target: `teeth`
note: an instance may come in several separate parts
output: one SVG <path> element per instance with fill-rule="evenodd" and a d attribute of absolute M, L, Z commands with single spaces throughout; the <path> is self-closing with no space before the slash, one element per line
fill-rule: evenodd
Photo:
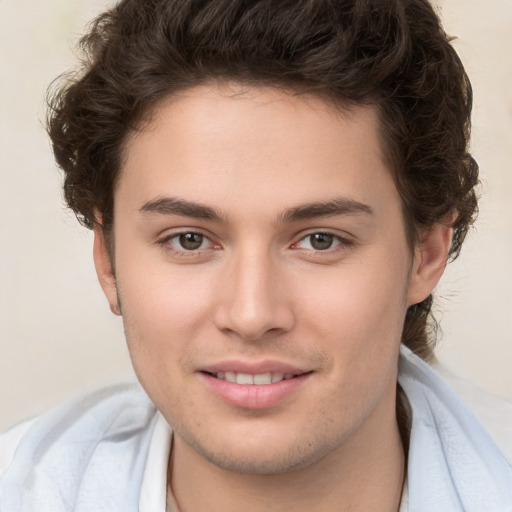
<path fill-rule="evenodd" d="M 245 385 L 254 385 L 252 384 L 263 385 L 269 384 L 292 378 L 296 375 L 290 373 L 285 374 L 283 373 L 268 373 L 252 375 L 252 374 L 229 372 L 219 372 L 215 374 L 217 378 L 230 382 Z"/>
<path fill-rule="evenodd" d="M 272 381 L 271 373 L 267 373 L 263 374 L 260 374 L 254 375 L 254 384 L 261 384 L 259 385 L 266 384 L 270 384 Z"/>
<path fill-rule="evenodd" d="M 225 375 L 224 380 L 234 383 L 236 382 L 236 373 L 232 372 L 226 372 Z M 218 378 L 222 378 L 218 376 L 222 374 L 222 372 L 220 372 L 217 376 Z"/>
<path fill-rule="evenodd" d="M 254 378 L 252 375 L 248 374 L 241 373 L 237 373 L 236 378 L 236 383 L 238 384 L 242 384 L 246 385 L 250 384 L 254 384 Z"/>

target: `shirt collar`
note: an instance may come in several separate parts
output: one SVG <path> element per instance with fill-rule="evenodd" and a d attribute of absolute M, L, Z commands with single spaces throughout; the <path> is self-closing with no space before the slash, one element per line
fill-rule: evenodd
<path fill-rule="evenodd" d="M 172 445 L 172 430 L 162 415 L 158 412 L 158 416 L 150 442 L 147 459 L 144 470 L 139 503 L 139 512 L 166 512 L 167 490 L 167 475 L 168 463 Z M 170 495 L 169 512 L 179 512 Z"/>

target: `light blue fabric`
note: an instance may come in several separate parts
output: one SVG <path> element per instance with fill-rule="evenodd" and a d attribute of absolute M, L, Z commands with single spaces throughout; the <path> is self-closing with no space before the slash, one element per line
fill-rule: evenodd
<path fill-rule="evenodd" d="M 0 481 L 0 512 L 136 512 L 150 442 L 158 413 L 138 384 L 106 389 L 76 400 L 43 415 L 34 421 L 19 443 L 12 462 Z M 409 512 L 512 512 L 512 468 L 493 441 L 473 415 L 436 372 L 403 346 L 401 350 L 399 380 L 411 404 L 413 415 L 408 467 Z"/>
<path fill-rule="evenodd" d="M 42 416 L 36 420 L 20 442 L 12 463 L 0 483 L 0 512 L 136 512 L 149 442 L 157 416 L 155 408 L 138 385 L 123 385 L 102 390 L 59 407 Z"/>
<path fill-rule="evenodd" d="M 413 412 L 408 468 L 409 512 L 512 512 L 512 468 L 500 450 L 472 413 L 465 406 L 446 383 L 424 362 L 403 346 L 401 350 L 399 381 L 409 400 Z"/>

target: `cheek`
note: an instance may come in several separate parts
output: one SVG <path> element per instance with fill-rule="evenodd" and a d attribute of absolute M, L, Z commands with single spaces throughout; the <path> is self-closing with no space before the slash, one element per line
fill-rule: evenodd
<path fill-rule="evenodd" d="M 369 265 L 364 262 L 346 266 L 324 276 L 317 276 L 313 279 L 304 282 L 300 316 L 306 334 L 311 333 L 331 356 L 334 369 L 330 376 L 342 379 L 347 375 L 351 377 L 343 384 L 361 390 L 367 385 L 374 385 L 368 382 L 369 376 L 384 383 L 393 378 L 406 308 L 407 270 L 407 260 L 400 262 L 388 262 L 376 265 Z"/>
<path fill-rule="evenodd" d="M 193 272 L 191 265 L 188 271 L 161 263 L 145 265 L 133 255 L 117 267 L 117 280 L 126 337 L 133 364 L 137 373 L 141 379 L 162 373 L 169 374 L 172 367 L 176 371 L 180 366 L 180 361 L 186 358 L 189 351 L 193 349 L 194 339 L 200 338 L 200 333 L 210 315 L 210 304 L 208 300 L 208 279 L 199 272 Z"/>
<path fill-rule="evenodd" d="M 300 316 L 305 321 L 309 320 L 323 330 L 333 330 L 330 334 L 351 332 L 357 338 L 363 338 L 376 331 L 382 336 L 388 328 L 395 332 L 405 312 L 407 281 L 404 267 L 397 268 L 396 272 L 388 268 L 372 267 L 363 263 L 344 267 L 323 276 L 317 274 L 302 278 L 301 307 L 303 311 Z"/>

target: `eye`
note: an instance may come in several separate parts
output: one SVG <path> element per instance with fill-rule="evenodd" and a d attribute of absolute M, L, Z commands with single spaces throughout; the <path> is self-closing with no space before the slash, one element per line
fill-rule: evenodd
<path fill-rule="evenodd" d="M 199 249 L 202 245 L 205 237 L 203 235 L 196 233 L 184 233 L 186 234 L 181 234 L 177 236 L 180 246 L 186 250 L 195 250 Z"/>
<path fill-rule="evenodd" d="M 165 242 L 175 247 L 176 249 L 186 251 L 194 251 L 206 248 L 210 242 L 207 237 L 202 234 L 193 232 L 186 232 L 184 233 L 180 233 L 167 238 Z"/>
<path fill-rule="evenodd" d="M 309 234 L 301 239 L 295 246 L 298 248 L 319 251 L 325 251 L 341 244 L 341 240 L 338 236 L 328 233 L 317 232 Z"/>
<path fill-rule="evenodd" d="M 163 250 L 166 256 L 177 262 L 186 263 L 184 262 L 196 263 L 208 261 L 213 257 L 215 252 L 221 249 L 221 245 L 212 240 L 208 235 L 197 231 L 187 230 L 183 230 L 168 234 L 160 239 L 156 240 L 157 245 Z"/>

